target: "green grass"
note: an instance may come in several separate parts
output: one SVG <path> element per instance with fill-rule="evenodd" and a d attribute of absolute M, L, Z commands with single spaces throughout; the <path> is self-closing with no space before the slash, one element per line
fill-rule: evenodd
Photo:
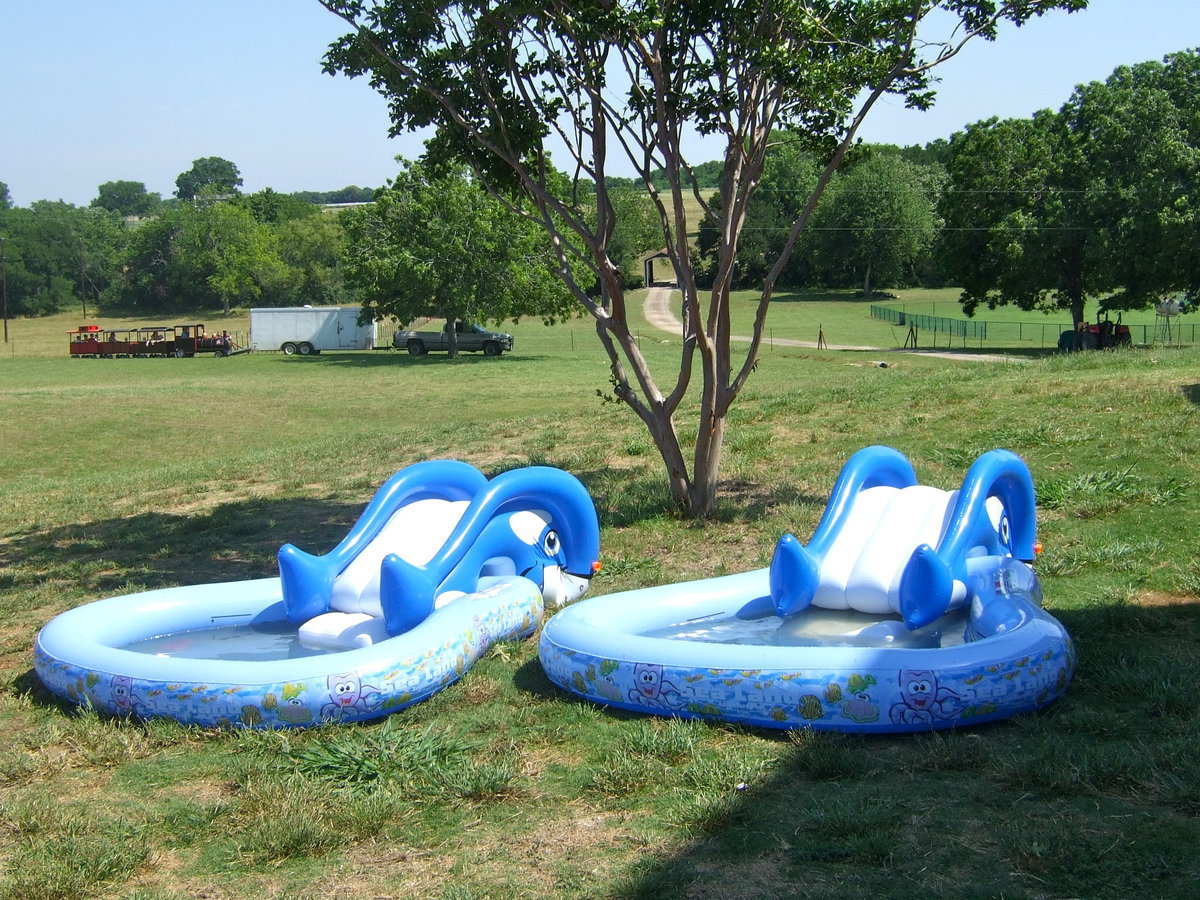
<path fill-rule="evenodd" d="M 903 310 L 909 313 L 966 320 L 958 301 L 959 289 L 897 289 L 895 300 L 869 300 L 855 298 L 852 290 L 781 291 L 773 298 L 766 333 L 768 338 L 816 342 L 821 335 L 827 344 L 850 346 L 871 346 L 886 349 L 903 348 L 909 336 L 908 329 L 871 316 L 871 306 L 878 305 Z M 919 348 L 973 352 L 999 350 L 1024 354 L 1056 350 L 1060 333 L 1071 328 L 1070 315 L 1062 312 L 1049 315 L 1008 307 L 978 310 L 973 321 L 987 323 L 987 339 L 965 338 L 923 329 L 918 334 Z M 731 312 L 735 334 L 750 335 L 759 294 L 752 291 L 735 292 Z M 1155 344 L 1155 317 L 1153 309 L 1123 313 L 1123 321 L 1130 326 L 1134 343 Z M 1183 339 L 1190 344 L 1198 341 L 1191 316 L 1177 318 L 1175 336 L 1179 339 L 1178 323 L 1183 323 Z M 1091 322 L 1096 320 L 1096 303 L 1088 304 L 1084 314 Z"/>
<path fill-rule="evenodd" d="M 220 360 L 67 360 L 62 343 L 75 318 L 11 323 L 21 351 L 0 357 L 0 681 L 0 898 L 369 897 L 1186 897 L 1200 878 L 1200 702 L 1200 571 L 1194 549 L 1200 510 L 1200 351 L 1188 347 L 1038 356 L 1016 365 L 776 346 L 766 351 L 731 419 L 718 513 L 703 525 L 672 514 L 654 448 L 626 410 L 597 398 L 608 377 L 588 323 L 514 325 L 518 351 L 493 360 L 384 353 L 326 354 L 310 360 L 263 353 Z M 1076 637 L 1080 668 L 1064 698 L 1045 712 L 959 733 L 878 737 L 770 732 L 609 712 L 555 690 L 540 671 L 534 640 L 495 647 L 454 686 L 380 723 L 275 734 L 205 731 L 166 722 L 122 722 L 61 706 L 38 685 L 29 652 L 36 630 L 57 612 L 102 596 L 170 585 L 270 576 L 282 542 L 321 553 L 337 543 L 383 479 L 416 459 L 455 455 L 492 473 L 533 462 L 564 466 L 588 484 L 601 515 L 603 564 L 593 595 L 764 566 L 780 532 L 810 536 L 843 461 L 859 447 L 881 441 L 905 451 L 924 482 L 952 488 L 979 452 L 1005 445 L 1029 461 L 1039 493 L 1045 603 Z M 777 305 L 772 326 L 806 338 L 813 309 L 831 342 L 853 343 L 876 327 L 860 306 L 827 300 Z M 669 372 L 679 345 L 647 331 L 642 344 L 658 371 Z"/>

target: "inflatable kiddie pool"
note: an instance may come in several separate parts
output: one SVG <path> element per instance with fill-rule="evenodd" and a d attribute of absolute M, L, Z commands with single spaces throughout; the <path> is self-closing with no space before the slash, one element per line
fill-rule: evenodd
<path fill-rule="evenodd" d="M 818 529 L 806 548 L 788 534 L 781 538 L 769 568 L 728 576 L 591 598 L 560 610 L 543 628 L 538 652 L 546 674 L 560 687 L 591 700 L 637 712 L 716 719 L 765 727 L 894 732 L 947 728 L 995 720 L 1043 707 L 1064 692 L 1075 665 L 1073 645 L 1063 626 L 1041 608 L 1041 589 L 1029 563 L 1035 554 L 1033 486 L 1023 461 L 1007 451 L 991 451 L 973 464 L 960 490 L 948 492 L 918 485 L 910 463 L 892 448 L 872 447 L 855 454 L 843 470 Z"/>
<path fill-rule="evenodd" d="M 281 549 L 279 578 L 178 587 L 100 600 L 60 614 L 40 631 L 34 650 L 36 672 L 56 695 L 115 714 L 170 717 L 186 723 L 271 728 L 373 718 L 414 704 L 456 680 L 493 642 L 528 635 L 540 622 L 545 602 L 559 603 L 580 596 L 598 565 L 599 535 L 595 509 L 585 488 L 569 473 L 544 466 L 504 472 L 490 481 L 468 464 L 442 460 L 410 465 L 384 484 L 343 541 L 325 556 L 311 556 L 288 544 Z"/>

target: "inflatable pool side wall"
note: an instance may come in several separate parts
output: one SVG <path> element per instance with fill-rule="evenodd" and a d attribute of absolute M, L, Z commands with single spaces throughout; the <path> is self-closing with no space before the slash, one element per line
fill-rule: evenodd
<path fill-rule="evenodd" d="M 766 569 L 585 599 L 556 613 L 542 629 L 538 654 L 547 677 L 560 688 L 597 703 L 641 713 L 711 719 L 772 728 L 807 728 L 853 732 L 905 732 L 971 726 L 1042 708 L 1064 694 L 1077 665 L 1074 644 L 1063 626 L 1041 607 L 1041 590 L 1034 571 L 1024 563 L 1007 556 L 972 556 L 966 565 L 974 596 L 965 617 L 952 620 L 964 629 L 963 642 L 931 647 L 870 646 L 836 642 L 813 645 L 710 641 L 657 636 L 661 629 L 677 630 L 682 623 L 761 618 L 769 613 Z"/>
<path fill-rule="evenodd" d="M 850 516 L 855 499 L 862 490 L 877 486 L 903 488 L 917 485 L 917 479 L 912 465 L 904 455 L 894 448 L 878 445 L 860 449 L 844 465 L 832 491 L 824 514 L 807 546 L 802 546 L 793 535 L 785 535 L 780 539 L 771 563 L 771 596 L 778 615 L 783 617 L 802 611 L 811 603 L 819 581 L 820 561 L 833 543 Z"/>
<path fill-rule="evenodd" d="M 434 460 L 413 464 L 395 474 L 381 486 L 355 524 L 339 544 L 326 554 L 318 556 L 306 553 L 290 543 L 279 549 L 278 560 L 285 607 L 289 621 L 300 623 L 327 611 L 335 579 L 345 568 L 379 533 L 399 508 L 421 499 L 470 500 L 488 483 L 486 477 L 470 464 L 452 460 Z"/>
<path fill-rule="evenodd" d="M 57 697 L 113 715 L 161 716 L 204 727 L 288 728 L 371 719 L 404 709 L 434 694 L 460 678 L 495 642 L 526 637 L 535 631 L 544 611 L 539 587 L 527 578 L 511 576 L 480 579 L 478 591 L 442 608 L 409 634 L 351 651 L 266 661 L 240 661 L 158 656 L 124 649 L 123 644 L 158 632 L 145 623 L 151 617 L 166 631 L 204 630 L 216 617 L 277 623 L 283 614 L 277 578 L 188 586 L 106 598 L 62 613 L 41 629 L 34 646 L 34 663 L 39 678 Z"/>
<path fill-rule="evenodd" d="M 915 549 L 902 574 L 899 590 L 901 615 L 910 629 L 919 628 L 934 621 L 946 612 L 958 592 L 966 590 L 968 553 L 981 546 L 991 555 L 1006 555 L 1028 562 L 1033 560 L 1036 540 L 1036 500 L 1031 476 L 1023 460 L 1011 451 L 997 449 L 983 454 L 969 469 L 936 551 L 925 543 Z M 1000 501 L 1004 510 L 999 535 L 987 514 L 986 501 L 993 496 Z"/>

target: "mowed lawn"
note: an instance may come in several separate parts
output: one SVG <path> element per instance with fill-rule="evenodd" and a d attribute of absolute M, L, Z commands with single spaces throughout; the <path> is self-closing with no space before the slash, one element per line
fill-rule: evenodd
<path fill-rule="evenodd" d="M 672 512 L 657 454 L 635 416 L 611 401 L 604 359 L 588 322 L 510 324 L 517 350 L 496 359 L 376 352 L 297 357 L 261 353 L 222 359 L 68 360 L 64 336 L 79 317 L 10 322 L 12 342 L 0 356 L 0 777 L 0 897 L 278 898 L 361 897 L 1188 897 L 1200 881 L 1200 702 L 1200 571 L 1195 536 L 1200 517 L 1200 350 L 1173 346 L 987 361 L 779 346 L 767 349 L 731 417 L 717 515 L 699 524 Z M 33 675 L 30 649 L 38 628 L 58 612 L 103 596 L 166 586 L 271 576 L 281 543 L 321 553 L 335 545 L 386 477 L 421 458 L 460 457 L 491 474 L 528 463 L 559 465 L 583 479 L 601 515 L 603 566 L 590 595 L 765 566 L 781 532 L 809 538 L 843 461 L 862 446 L 885 442 L 908 454 L 923 482 L 952 489 L 978 454 L 1003 445 L 1026 458 L 1039 492 L 1040 564 L 1047 606 L 1075 636 L 1080 666 L 1063 699 L 1044 712 L 961 732 L 885 737 L 775 732 L 613 713 L 554 690 L 539 669 L 535 640 L 496 647 L 457 683 L 427 702 L 376 723 L 279 733 L 205 731 L 169 723 L 110 720 L 56 703 Z M 862 339 L 879 324 L 857 303 L 779 303 L 770 327 L 813 341 L 811 312 L 831 343 L 891 345 Z M 679 340 L 646 327 L 641 343 L 659 375 L 674 370 Z M 178 319 L 244 332 L 245 319 L 219 320 L 208 313 Z"/>

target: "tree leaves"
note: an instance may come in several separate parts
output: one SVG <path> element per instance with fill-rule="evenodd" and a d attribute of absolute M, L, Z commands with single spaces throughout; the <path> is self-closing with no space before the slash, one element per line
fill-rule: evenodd
<path fill-rule="evenodd" d="M 568 314 L 575 306 L 555 272 L 557 262 L 544 231 L 513 212 L 459 169 L 433 174 L 425 167 L 410 163 L 377 197 L 375 204 L 353 211 L 347 218 L 348 250 L 345 275 L 350 283 L 361 290 L 364 302 L 378 316 L 391 316 L 406 325 L 419 318 L 437 316 L 452 320 L 498 322 L 537 314 L 549 323 Z"/>
<path fill-rule="evenodd" d="M 1085 0 L 768 0 L 731 3 L 720 0 L 584 0 L 320 0 L 355 29 L 328 49 L 325 70 L 368 78 L 390 103 L 393 133 L 431 126 L 437 129 L 426 158 L 461 161 L 495 195 L 526 197 L 525 212 L 551 234 L 565 285 L 592 318 L 609 360 L 616 395 L 633 408 L 657 443 L 677 502 L 697 516 L 713 509 L 726 414 L 755 367 L 773 287 L 830 178 L 850 146 L 863 116 L 885 92 L 922 107 L 932 101 L 930 71 L 977 35 L 990 40 L 1000 19 L 1022 22 L 1051 8 L 1082 9 Z M 619 212 L 606 180 L 628 166 L 648 188 L 658 170 L 667 174 L 667 187 L 650 189 L 665 247 L 683 295 L 685 318 L 700 329 L 684 339 L 673 382 L 660 388 L 630 326 L 624 276 L 611 251 Z M 773 261 L 768 261 L 754 333 L 743 358 L 735 361 L 730 347 L 729 300 L 742 234 L 760 182 L 772 133 L 790 127 L 824 165 Z M 709 204 L 693 177 L 685 149 L 694 133 L 720 136 L 723 143 L 719 204 Z M 702 297 L 691 254 L 697 204 L 717 235 L 710 287 Z M 944 41 L 917 42 L 917 27 L 938 9 L 950 12 Z M 694 405 L 697 437 L 686 448 L 675 419 L 685 401 Z M 573 187 L 563 192 L 549 154 L 564 153 Z M 582 265 L 593 277 L 578 277 Z"/>
<path fill-rule="evenodd" d="M 1107 308 L 1141 308 L 1158 301 L 1165 293 L 1200 289 L 1200 189 L 1200 55 L 1188 50 L 1159 61 L 1118 68 L 1107 80 L 1080 86 L 1057 113 L 1044 111 L 1029 119 L 979 122 L 951 140 L 948 166 L 952 183 L 941 205 L 946 222 L 941 255 L 949 276 L 964 286 L 963 301 L 968 313 L 981 304 L 1014 303 L 1026 309 L 1057 306 L 1070 309 L 1076 322 L 1081 322 L 1084 300 L 1101 296 Z"/>
<path fill-rule="evenodd" d="M 195 160 L 191 168 L 177 177 L 176 182 L 177 187 L 176 196 L 182 200 L 190 200 L 206 194 L 210 196 L 222 196 L 234 193 L 243 182 L 237 167 L 231 162 L 219 157 L 208 157 Z"/>

